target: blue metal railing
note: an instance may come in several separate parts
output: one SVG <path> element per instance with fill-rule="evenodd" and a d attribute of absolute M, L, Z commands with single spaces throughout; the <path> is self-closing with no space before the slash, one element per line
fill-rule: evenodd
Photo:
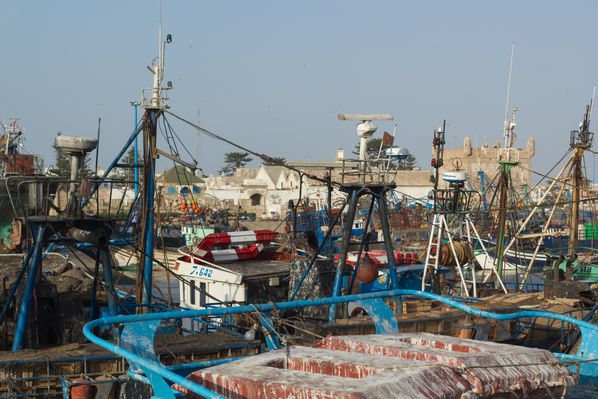
<path fill-rule="evenodd" d="M 362 294 L 285 302 L 197 310 L 175 311 L 134 315 L 117 316 L 102 318 L 92 321 L 85 325 L 83 330 L 84 334 L 91 342 L 120 356 L 132 363 L 190 391 L 208 398 L 222 398 L 221 396 L 198 384 L 184 378 L 157 362 L 150 360 L 96 336 L 93 332 L 95 328 L 114 324 L 133 323 L 193 317 L 223 316 L 242 313 L 263 312 L 342 303 L 363 301 L 404 296 L 412 296 L 440 302 L 474 316 L 504 321 L 525 318 L 546 318 L 562 321 L 579 327 L 582 337 L 582 342 L 579 347 L 577 355 L 562 355 L 562 359 L 578 362 L 583 371 L 588 373 L 589 378 L 598 378 L 598 373 L 591 361 L 598 358 L 598 326 L 589 323 L 569 316 L 547 311 L 535 310 L 527 310 L 511 313 L 496 313 L 471 307 L 463 303 L 435 294 L 421 291 L 396 289 Z M 375 315 L 371 315 L 375 323 Z"/>

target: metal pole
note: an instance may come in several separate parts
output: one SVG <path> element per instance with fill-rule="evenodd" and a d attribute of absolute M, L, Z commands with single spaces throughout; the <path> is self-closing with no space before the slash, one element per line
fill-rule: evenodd
<path fill-rule="evenodd" d="M 572 163 L 572 177 L 573 183 L 571 191 L 572 191 L 572 203 L 571 210 L 570 229 L 568 251 L 568 255 L 570 256 L 574 255 L 578 248 L 578 226 L 579 222 L 580 196 L 580 187 L 583 183 L 583 175 L 581 162 L 583 155 L 583 151 L 581 148 L 577 148 Z"/>
<path fill-rule="evenodd" d="M 424 269 L 422 279 L 422 286 L 421 290 L 424 291 L 426 290 L 428 274 L 428 269 L 429 263 L 431 256 L 432 247 L 436 228 L 437 224 L 438 215 L 434 214 L 433 220 L 431 222 L 430 228 L 428 245 L 426 249 L 426 253 L 424 265 Z M 434 290 L 433 280 L 431 284 L 430 283 L 431 290 Z M 439 252 L 437 247 L 436 255 L 437 260 Z M 436 271 L 434 269 L 434 274 Z M 438 239 L 437 242 L 438 245 Z"/>
<path fill-rule="evenodd" d="M 107 168 L 104 173 L 99 179 L 97 183 L 93 185 L 88 196 L 84 198 L 81 204 L 81 209 L 88 203 L 90 199 L 96 192 L 100 185 L 102 181 L 106 179 L 108 175 L 113 169 L 119 163 L 126 151 L 134 141 L 137 137 L 141 130 L 138 126 L 130 136 L 125 144 L 114 158 L 110 165 Z"/>
<path fill-rule="evenodd" d="M 103 271 L 104 281 L 106 285 L 107 297 L 108 304 L 110 315 L 114 315 L 118 314 L 117 309 L 113 280 L 111 259 L 109 251 L 109 247 L 104 245 L 99 249 Z"/>
<path fill-rule="evenodd" d="M 99 248 L 96 248 L 94 274 L 91 297 L 90 310 L 89 314 L 90 320 L 94 320 L 96 317 L 97 311 L 96 313 L 97 303 L 97 289 L 99 273 L 100 256 L 100 252 Z"/>
<path fill-rule="evenodd" d="M 42 251 L 45 230 L 45 226 L 37 226 L 37 232 L 35 242 L 23 297 L 19 311 L 19 315 L 15 331 L 15 335 L 12 348 L 12 352 L 17 352 L 23 347 L 23 343 L 27 328 L 30 306 L 31 308 L 31 301 L 36 284 L 39 267 L 41 263 Z"/>
<path fill-rule="evenodd" d="M 97 177 L 98 170 L 99 154 L 100 143 L 101 127 L 101 118 L 98 118 L 97 140 L 96 151 L 95 168 L 94 172 L 96 177 Z"/>
<path fill-rule="evenodd" d="M 506 255 L 504 249 L 505 245 L 506 221 L 506 213 L 508 190 L 510 181 L 509 177 L 510 173 L 509 168 L 511 167 L 506 163 L 500 163 L 500 177 L 497 185 L 497 189 L 499 197 L 499 207 L 497 221 L 497 236 L 496 241 L 497 271 L 499 276 L 503 279 L 503 267 L 504 259 Z"/>
<path fill-rule="evenodd" d="M 483 170 L 478 172 L 480 179 L 481 189 L 482 195 L 483 209 L 486 210 L 487 208 L 487 194 L 485 186 L 485 178 Z"/>
<path fill-rule="evenodd" d="M 143 284 L 143 291 L 141 288 L 137 291 L 138 303 L 142 303 L 147 306 L 139 308 L 146 311 L 151 304 L 152 288 L 153 257 L 154 241 L 154 207 L 155 185 L 155 161 L 154 154 L 156 146 L 156 138 L 157 120 L 160 113 L 160 109 L 149 109 L 147 112 L 146 128 L 144 128 L 144 168 L 143 203 L 142 216 L 143 220 L 142 227 L 142 249 L 141 254 L 143 258 L 139 265 L 138 282 Z"/>
<path fill-rule="evenodd" d="M 139 193 L 139 170 L 136 166 L 134 169 L 134 194 L 136 198 Z M 136 129 L 138 124 L 138 108 L 140 104 L 140 103 L 136 101 L 130 103 L 134 108 L 134 129 Z M 134 158 L 133 163 L 137 166 L 139 162 L 138 145 L 138 139 L 136 135 L 134 143 Z"/>
<path fill-rule="evenodd" d="M 531 220 L 534 215 L 540 208 L 540 206 L 544 201 L 556 183 L 560 181 L 560 176 L 564 173 L 565 169 L 569 166 L 572 160 L 571 161 L 571 157 L 563 166 L 543 195 L 531 211 L 527 217 L 524 221 L 519 227 L 507 246 L 505 247 L 504 252 L 508 252 L 521 233 L 526 227 L 528 222 Z M 546 222 L 546 227 L 548 224 Z"/>
<path fill-rule="evenodd" d="M 294 207 L 293 214 L 293 237 L 292 235 L 293 248 L 296 244 L 297 228 L 297 217 L 298 217 L 297 213 L 302 201 L 303 176 L 303 174 L 299 173 L 300 180 L 299 183 L 299 194 L 297 202 Z"/>
<path fill-rule="evenodd" d="M 374 206 L 375 200 L 372 196 L 368 213 L 364 227 L 364 233 L 360 244 L 356 261 L 348 286 L 351 294 L 351 290 L 352 291 L 360 264 L 361 259 L 366 242 L 368 234 L 369 226 Z"/>
<path fill-rule="evenodd" d="M 7 296 L 1 313 L 0 314 L 0 322 L 5 318 L 11 303 L 16 293 L 17 289 L 20 285 L 21 280 L 26 270 L 32 255 L 33 251 L 33 247 L 31 247 L 28 252 L 23 262 L 20 270 L 15 281 L 11 287 Z"/>
<path fill-rule="evenodd" d="M 359 182 L 361 183 L 365 183 L 365 180 L 367 168 L 366 158 L 368 137 L 362 136 L 360 139 L 360 148 L 359 161 L 360 159 L 359 169 L 360 173 L 359 178 Z"/>
<path fill-rule="evenodd" d="M 326 177 L 327 193 L 327 204 L 328 228 L 330 232 L 333 229 L 332 212 L 332 168 L 328 168 L 328 172 Z M 332 241 L 330 241 L 328 247 L 328 255 L 331 260 L 333 255 L 333 250 Z"/>
<path fill-rule="evenodd" d="M 362 192 L 361 188 L 352 190 L 349 202 L 349 209 L 344 224 L 344 231 L 341 252 L 336 268 L 336 273 L 333 288 L 332 297 L 339 296 L 342 286 L 342 282 L 345 264 L 348 252 L 351 235 L 352 226 L 358 206 L 358 200 Z M 332 322 L 336 319 L 336 304 L 331 304 L 329 310 L 329 321 Z"/>
<path fill-rule="evenodd" d="M 399 287 L 399 283 L 394 260 L 394 250 L 392 244 L 387 210 L 386 203 L 384 196 L 385 191 L 383 189 L 376 198 L 378 205 L 380 220 L 384 238 L 384 244 L 388 262 L 389 272 L 391 278 L 392 286 L 395 289 Z"/>
<path fill-rule="evenodd" d="M 303 283 L 321 252 L 324 246 L 330 238 L 333 230 L 331 227 L 326 234 L 322 242 L 320 243 L 318 248 L 313 255 L 312 258 L 306 268 L 297 285 L 291 294 L 289 298 L 292 302 L 300 289 Z M 346 207 L 347 203 L 345 202 L 340 209 L 338 214 L 335 219 L 332 223 L 332 226 L 335 226 L 339 220 L 345 207 Z"/>

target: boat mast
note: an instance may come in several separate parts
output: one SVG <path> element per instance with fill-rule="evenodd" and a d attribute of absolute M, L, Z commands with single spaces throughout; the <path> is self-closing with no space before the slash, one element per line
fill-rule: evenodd
<path fill-rule="evenodd" d="M 517 231 L 505 249 L 506 252 L 511 248 L 517 238 L 537 238 L 535 249 L 522 280 L 519 285 L 519 289 L 523 290 L 536 256 L 545 237 L 553 235 L 548 229 L 557 208 L 561 206 L 560 201 L 566 187 L 570 186 L 572 191 L 571 216 L 569 220 L 569 232 L 568 255 L 575 255 L 578 239 L 579 205 L 581 199 L 581 188 L 587 189 L 587 182 L 583 174 L 582 166 L 584 151 L 592 147 L 593 133 L 589 131 L 594 94 L 588 106 L 587 104 L 584 119 L 580 125 L 580 130 L 570 131 L 570 149 L 575 150 L 554 178 L 542 197 L 531 211 L 524 222 L 520 225 Z M 551 191 L 555 186 L 557 182 L 562 184 L 557 194 L 550 212 L 545 222 L 541 233 L 523 234 L 523 231 L 535 213 L 537 213 Z"/>
<path fill-rule="evenodd" d="M 513 106 L 510 120 L 508 116 L 511 86 L 512 70 L 514 55 L 514 44 L 512 44 L 508 80 L 504 119 L 503 124 L 504 148 L 499 149 L 498 155 L 499 171 L 499 178 L 497 184 L 498 202 L 499 208 L 497 216 L 496 260 L 497 260 L 496 266 L 499 277 L 503 275 L 505 253 L 504 253 L 506 228 L 507 206 L 509 193 L 512 185 L 511 172 L 511 168 L 519 164 L 519 155 L 518 151 L 514 146 L 516 140 L 515 127 L 516 126 L 515 115 L 518 109 Z"/>
<path fill-rule="evenodd" d="M 155 211 L 154 207 L 155 193 L 155 165 L 158 154 L 156 144 L 158 119 L 167 107 L 168 109 L 166 91 L 172 88 L 172 84 L 168 82 L 167 87 L 161 87 L 164 75 L 164 65 L 165 45 L 173 40 L 169 33 L 163 41 L 162 32 L 162 14 L 160 9 L 159 44 L 159 57 L 152 62 L 152 66 L 147 68 L 153 73 L 153 84 L 151 88 L 142 90 L 141 104 L 145 111 L 142 124 L 143 130 L 143 146 L 142 171 L 143 175 L 142 194 L 141 228 L 140 245 L 141 253 L 137 276 L 136 295 L 138 303 L 146 305 L 146 308 L 139 308 L 143 311 L 150 311 L 147 306 L 151 305 L 154 240 L 154 229 Z"/>
<path fill-rule="evenodd" d="M 592 98 L 587 106 L 583 121 L 580 124 L 580 131 L 571 131 L 570 144 L 575 151 L 572 160 L 572 203 L 570 223 L 570 229 L 568 251 L 568 255 L 571 256 L 575 254 L 577 248 L 578 242 L 579 231 L 578 231 L 581 194 L 581 188 L 586 184 L 583 172 L 583 157 L 585 150 L 592 146 L 593 133 L 591 133 L 589 129 L 595 92 L 595 88 Z"/>

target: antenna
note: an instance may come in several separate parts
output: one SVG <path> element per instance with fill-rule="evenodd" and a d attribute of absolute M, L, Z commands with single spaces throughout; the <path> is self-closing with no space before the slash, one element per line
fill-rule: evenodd
<path fill-rule="evenodd" d="M 359 179 L 361 183 L 365 183 L 365 176 L 367 168 L 367 142 L 373 135 L 377 131 L 377 126 L 371 122 L 377 120 L 392 120 L 394 119 L 392 114 L 349 114 L 339 113 L 337 116 L 338 120 L 345 121 L 360 121 L 360 123 L 356 125 L 357 134 L 360 139 L 359 154 L 359 171 L 360 169 Z"/>
<path fill-rule="evenodd" d="M 158 39 L 159 49 L 158 58 L 153 60 L 151 67 L 147 67 L 153 75 L 153 84 L 151 89 L 144 89 L 142 92 L 142 106 L 145 108 L 153 108 L 157 109 L 169 107 L 164 103 L 168 99 L 166 95 L 166 91 L 172 89 L 172 83 L 168 82 L 167 87 L 162 87 L 162 82 L 164 77 L 165 45 L 172 42 L 172 35 L 167 34 L 165 40 L 163 40 L 162 27 L 162 0 L 160 0 Z M 149 96 L 146 96 L 146 92 L 150 92 Z"/>
<path fill-rule="evenodd" d="M 512 75 L 512 69 L 514 57 L 514 50 L 516 44 L 512 43 L 510 60 L 508 78 L 507 93 L 505 106 L 505 110 L 503 124 L 503 130 L 505 141 L 505 148 L 510 148 L 515 140 L 512 140 L 511 133 L 510 124 L 508 120 L 508 115 L 510 100 L 511 83 Z"/>
<path fill-rule="evenodd" d="M 592 97 L 590 103 L 589 109 L 588 122 L 592 121 L 591 120 L 593 108 L 593 105 L 595 97 L 596 90 L 596 86 L 593 87 L 593 92 Z"/>

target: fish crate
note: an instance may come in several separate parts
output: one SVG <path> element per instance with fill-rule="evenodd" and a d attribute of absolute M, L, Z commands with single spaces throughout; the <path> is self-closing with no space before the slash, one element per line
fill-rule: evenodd
<path fill-rule="evenodd" d="M 407 300 L 402 302 L 402 308 L 403 314 L 423 313 L 430 312 L 432 308 L 432 302 L 423 300 Z"/>
<path fill-rule="evenodd" d="M 427 313 L 431 311 L 433 306 L 433 302 L 428 300 L 408 299 L 410 300 L 403 300 L 402 302 L 398 302 L 393 300 L 387 300 L 385 301 L 390 308 L 394 312 L 398 314 L 397 303 L 401 303 L 402 314 Z"/>

